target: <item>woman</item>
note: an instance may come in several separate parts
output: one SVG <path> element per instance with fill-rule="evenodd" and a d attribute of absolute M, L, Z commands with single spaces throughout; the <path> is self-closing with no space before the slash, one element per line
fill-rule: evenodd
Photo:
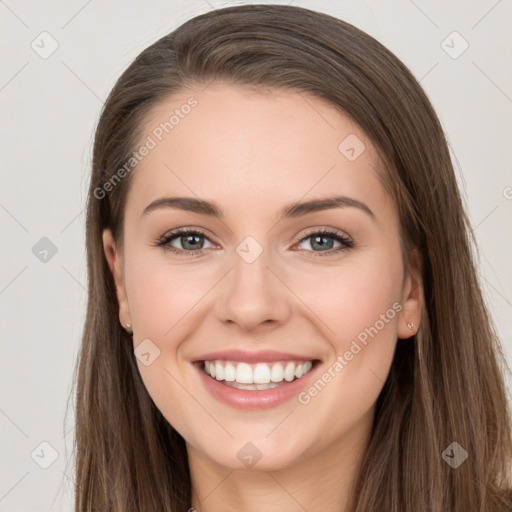
<path fill-rule="evenodd" d="M 509 466 L 512 450 L 504 382 L 496 359 L 501 350 L 477 281 L 469 223 L 461 201 L 442 128 L 424 92 L 405 66 L 377 41 L 350 25 L 326 15 L 297 7 L 252 5 L 220 9 L 192 19 L 142 52 L 117 82 L 104 107 L 96 132 L 87 219 L 89 303 L 78 369 L 76 416 L 77 481 L 75 510 L 150 511 L 290 510 L 362 512 L 375 511 L 509 511 L 512 507 Z"/>

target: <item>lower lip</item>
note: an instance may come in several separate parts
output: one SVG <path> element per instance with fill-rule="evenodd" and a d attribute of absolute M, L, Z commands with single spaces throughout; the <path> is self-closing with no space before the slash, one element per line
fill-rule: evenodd
<path fill-rule="evenodd" d="M 274 388 L 263 390 L 244 390 L 231 387 L 224 384 L 208 376 L 202 369 L 204 363 L 194 364 L 200 374 L 200 377 L 205 386 L 212 395 L 223 403 L 236 408 L 249 410 L 262 409 L 268 409 L 279 405 L 297 396 L 307 385 L 311 379 L 311 375 L 315 373 L 319 365 L 317 361 L 313 367 L 307 374 L 300 378 L 288 383 L 282 384 Z"/>

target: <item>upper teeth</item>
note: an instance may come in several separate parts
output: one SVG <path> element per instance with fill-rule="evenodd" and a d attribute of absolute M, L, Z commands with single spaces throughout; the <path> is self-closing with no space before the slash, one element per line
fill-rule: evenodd
<path fill-rule="evenodd" d="M 267 363 L 259 363 L 252 365 L 242 362 L 217 361 L 204 361 L 204 369 L 207 374 L 219 381 L 236 382 L 242 384 L 267 384 L 271 382 L 278 383 L 284 380 L 290 382 L 297 378 L 299 378 L 310 371 L 312 367 L 312 361 L 298 363 L 291 361 L 287 362 Z"/>

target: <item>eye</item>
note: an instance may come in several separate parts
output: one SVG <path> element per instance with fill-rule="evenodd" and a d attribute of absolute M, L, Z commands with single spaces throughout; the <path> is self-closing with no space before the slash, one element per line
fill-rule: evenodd
<path fill-rule="evenodd" d="M 212 248 L 216 246 L 207 238 L 205 234 L 197 230 L 180 228 L 168 233 L 161 237 L 157 244 L 158 245 L 171 252 L 189 255 L 196 255 L 203 252 L 201 251 L 205 248 L 205 242 L 209 243 Z"/>
<path fill-rule="evenodd" d="M 309 251 L 315 253 L 315 256 L 325 256 L 345 250 L 355 247 L 355 244 L 347 237 L 339 232 L 326 229 L 310 232 L 308 235 L 302 238 L 298 245 L 300 249 L 304 249 Z M 300 247 L 301 245 L 305 245 L 305 247 Z M 334 246 L 337 242 L 338 246 Z"/>
<path fill-rule="evenodd" d="M 155 245 L 162 247 L 167 251 L 181 255 L 192 256 L 197 256 L 202 254 L 205 248 L 217 247 L 208 238 L 205 234 L 198 230 L 190 228 L 180 228 L 163 235 Z M 356 246 L 354 242 L 340 232 L 326 229 L 311 232 L 302 238 L 298 243 L 299 249 L 312 252 L 315 257 L 320 256 L 329 256 L 344 250 L 348 250 Z M 205 242 L 211 245 L 205 247 Z"/>

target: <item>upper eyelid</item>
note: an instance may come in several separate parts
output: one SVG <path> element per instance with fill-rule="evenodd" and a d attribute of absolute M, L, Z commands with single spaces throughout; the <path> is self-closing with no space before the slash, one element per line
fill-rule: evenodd
<path fill-rule="evenodd" d="M 324 234 L 328 236 L 335 236 L 348 239 L 352 241 L 352 237 L 345 232 L 341 230 L 333 228 L 327 228 L 323 227 L 321 228 L 307 228 L 299 233 L 299 237 L 298 241 L 301 241 L 315 234 Z"/>
<path fill-rule="evenodd" d="M 191 228 L 179 228 L 169 232 L 161 236 L 159 241 L 168 243 L 173 240 L 181 236 L 194 235 L 198 235 L 202 236 L 214 245 L 219 245 L 215 242 L 214 242 L 208 234 L 199 229 Z"/>

